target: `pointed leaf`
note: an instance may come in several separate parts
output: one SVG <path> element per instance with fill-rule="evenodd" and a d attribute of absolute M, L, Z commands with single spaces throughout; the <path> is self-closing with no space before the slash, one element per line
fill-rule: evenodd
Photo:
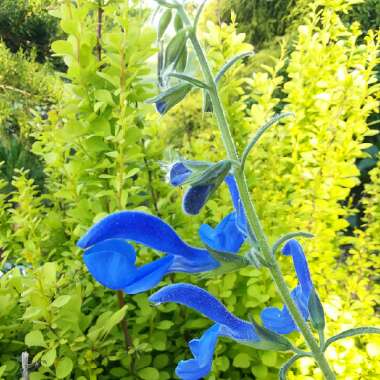
<path fill-rule="evenodd" d="M 325 327 L 325 318 L 324 313 L 323 306 L 318 295 L 313 287 L 310 293 L 308 304 L 308 308 L 310 315 L 311 321 L 314 328 L 318 331 L 323 332 L 323 331 Z"/>
<path fill-rule="evenodd" d="M 251 321 L 255 328 L 257 333 L 261 340 L 259 342 L 252 344 L 255 348 L 264 350 L 281 351 L 289 351 L 293 349 L 293 347 L 291 343 L 288 339 L 283 336 L 265 328 L 257 323 L 252 317 Z"/>
<path fill-rule="evenodd" d="M 180 73 L 171 73 L 167 75 L 170 77 L 174 77 L 180 79 L 189 83 L 197 87 L 202 88 L 208 88 L 208 86 L 203 82 L 197 79 L 187 75 Z"/>
<path fill-rule="evenodd" d="M 291 367 L 298 359 L 303 357 L 307 355 L 296 354 L 287 361 L 280 370 L 279 373 L 279 380 L 286 380 L 286 374 L 287 372 Z"/>
<path fill-rule="evenodd" d="M 206 246 L 207 251 L 211 254 L 210 255 L 221 265 L 215 269 L 200 276 L 204 278 L 208 278 L 232 272 L 251 265 L 250 264 L 249 260 L 245 257 L 235 254 L 227 252 L 218 251 L 210 247 Z"/>
<path fill-rule="evenodd" d="M 347 330 L 332 337 L 327 340 L 325 344 L 324 350 L 325 350 L 329 347 L 328 346 L 337 341 L 341 339 L 347 338 L 359 335 L 372 334 L 380 334 L 380 328 L 372 327 L 358 327 L 360 328 L 355 328 Z"/>
<path fill-rule="evenodd" d="M 253 52 L 244 52 L 246 53 L 241 53 L 234 56 L 228 61 L 224 64 L 217 74 L 215 78 L 215 82 L 218 83 L 228 69 L 232 67 L 237 61 L 246 57 L 250 56 L 254 54 Z"/>

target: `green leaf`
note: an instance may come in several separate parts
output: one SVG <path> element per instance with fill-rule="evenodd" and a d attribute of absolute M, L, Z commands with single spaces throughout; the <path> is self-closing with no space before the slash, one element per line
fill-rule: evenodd
<path fill-rule="evenodd" d="M 72 371 L 73 367 L 73 363 L 71 359 L 68 357 L 64 357 L 63 359 L 59 361 L 57 366 L 56 369 L 56 376 L 58 379 L 62 379 L 68 376 L 69 376 Z"/>
<path fill-rule="evenodd" d="M 233 360 L 233 366 L 239 368 L 248 368 L 250 367 L 251 357 L 246 353 L 240 353 L 236 355 Z"/>
<path fill-rule="evenodd" d="M 158 33 L 157 37 L 160 41 L 170 23 L 172 16 L 172 11 L 171 9 L 167 9 L 162 15 L 159 21 L 158 29 Z"/>
<path fill-rule="evenodd" d="M 174 19 L 174 27 L 176 32 L 181 31 L 179 30 L 183 29 L 183 24 L 180 14 L 177 12 Z"/>
<path fill-rule="evenodd" d="M 70 42 L 65 40 L 56 40 L 51 44 L 51 48 L 56 54 L 57 55 L 61 56 L 68 55 L 72 55 L 73 53 L 73 51 L 72 46 Z"/>
<path fill-rule="evenodd" d="M 249 345 L 258 349 L 276 351 L 288 351 L 292 350 L 293 346 L 289 340 L 283 336 L 272 331 L 260 325 L 252 318 L 251 320 L 255 328 L 258 335 L 261 340 L 257 342 L 252 343 Z"/>
<path fill-rule="evenodd" d="M 275 253 L 281 245 L 282 244 L 291 239 L 297 237 L 313 238 L 315 236 L 314 235 L 308 232 L 300 231 L 295 231 L 297 232 L 292 232 L 285 235 L 281 237 L 274 243 L 272 248 L 272 252 Z"/>
<path fill-rule="evenodd" d="M 208 91 L 204 91 L 203 94 L 203 107 L 202 109 L 204 113 L 208 113 L 212 112 L 213 108 L 211 98 Z"/>
<path fill-rule="evenodd" d="M 41 360 L 41 364 L 45 367 L 49 367 L 53 365 L 57 355 L 56 350 L 55 348 L 52 348 L 42 355 Z"/>
<path fill-rule="evenodd" d="M 152 367 L 147 367 L 138 371 L 138 374 L 142 379 L 147 380 L 159 380 L 160 375 L 158 370 Z"/>
<path fill-rule="evenodd" d="M 324 313 L 323 306 L 318 295 L 313 287 L 311 291 L 308 304 L 308 308 L 310 315 L 311 321 L 314 328 L 321 333 L 324 331 L 325 325 L 325 317 Z"/>
<path fill-rule="evenodd" d="M 71 295 L 61 295 L 63 296 L 59 296 L 51 305 L 58 308 L 62 307 L 66 304 L 71 300 Z"/>
<path fill-rule="evenodd" d="M 170 77 L 174 77 L 180 79 L 189 83 L 197 87 L 202 88 L 208 88 L 207 84 L 197 79 L 187 75 L 180 73 L 171 73 L 167 75 Z"/>
<path fill-rule="evenodd" d="M 372 334 L 380 334 L 380 328 L 370 327 L 358 327 L 360 328 L 355 328 L 347 330 L 336 335 L 328 339 L 327 340 L 325 344 L 324 350 L 325 350 L 329 347 L 328 346 L 337 341 L 341 339 L 343 339 L 359 335 Z"/>
<path fill-rule="evenodd" d="M 30 347 L 35 346 L 40 346 L 45 347 L 46 345 L 42 332 L 39 330 L 34 330 L 30 332 L 25 336 L 25 344 Z"/>
<path fill-rule="evenodd" d="M 220 265 L 219 267 L 209 272 L 199 275 L 203 278 L 208 278 L 232 272 L 248 266 L 250 265 L 249 260 L 245 257 L 234 254 L 227 252 L 216 251 L 210 247 L 206 246 L 207 250 L 210 254 Z"/>
<path fill-rule="evenodd" d="M 224 64 L 215 77 L 215 82 L 218 83 L 223 76 L 229 68 L 230 68 L 239 60 L 252 55 L 255 53 L 251 52 L 243 52 L 245 53 L 241 53 L 234 56 L 228 61 Z"/>
<path fill-rule="evenodd" d="M 286 380 L 286 374 L 287 372 L 296 361 L 300 358 L 305 356 L 307 355 L 296 354 L 287 361 L 280 370 L 279 373 L 279 380 Z"/>

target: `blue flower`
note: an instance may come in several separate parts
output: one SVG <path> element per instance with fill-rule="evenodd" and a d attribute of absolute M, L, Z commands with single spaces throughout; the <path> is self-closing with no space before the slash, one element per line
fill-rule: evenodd
<path fill-rule="evenodd" d="M 168 224 L 159 218 L 143 212 L 133 211 L 123 211 L 111 214 L 97 223 L 81 238 L 77 244 L 80 248 L 85 249 L 84 260 L 87 267 L 96 280 L 105 286 L 115 290 L 122 290 L 129 294 L 133 294 L 149 290 L 158 284 L 166 274 L 175 272 L 196 273 L 206 272 L 217 268 L 220 264 L 204 249 L 193 247 L 185 243 Z M 233 220 L 233 213 L 221 222 L 214 230 L 210 227 L 200 235 L 205 239 L 205 244 L 213 248 L 236 253 L 240 248 L 243 241 L 240 231 L 231 227 L 231 222 L 225 222 L 227 218 Z M 139 243 L 165 254 L 166 256 L 140 267 L 136 267 L 136 251 L 127 241 Z"/>
<path fill-rule="evenodd" d="M 249 322 L 238 318 L 227 310 L 224 305 L 208 292 L 196 286 L 188 284 L 177 284 L 167 286 L 150 296 L 149 300 L 156 304 L 168 302 L 173 302 L 187 306 L 196 310 L 216 323 L 204 332 L 201 338 L 190 341 L 189 346 L 194 358 L 189 360 L 179 361 L 176 371 L 177 376 L 184 380 L 196 380 L 201 379 L 206 376 L 211 371 L 213 356 L 218 337 L 228 337 L 242 344 L 253 345 L 260 340 L 253 325 Z"/>
<path fill-rule="evenodd" d="M 292 290 L 291 295 L 298 307 L 305 320 L 309 319 L 308 303 L 311 291 L 313 286 L 305 255 L 300 244 L 296 240 L 292 239 L 286 243 L 282 251 L 285 256 L 292 256 L 293 261 L 299 284 Z M 287 334 L 298 330 L 298 329 L 289 312 L 288 308 L 285 305 L 281 310 L 275 307 L 269 307 L 264 309 L 261 314 L 261 318 L 265 327 L 279 334 Z"/>

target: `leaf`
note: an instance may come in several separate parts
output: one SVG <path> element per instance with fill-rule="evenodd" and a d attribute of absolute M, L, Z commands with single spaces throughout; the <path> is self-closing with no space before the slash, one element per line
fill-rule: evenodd
<path fill-rule="evenodd" d="M 72 55 L 73 53 L 73 51 L 72 46 L 70 42 L 65 40 L 56 40 L 51 44 L 51 48 L 56 54 L 57 55 L 61 56 L 68 55 Z"/>
<path fill-rule="evenodd" d="M 56 354 L 56 350 L 57 349 L 53 348 L 49 350 L 41 357 L 41 364 L 45 367 L 49 367 L 53 365 L 57 355 Z"/>
<path fill-rule="evenodd" d="M 46 345 L 42 332 L 39 330 L 34 330 L 30 332 L 25 336 L 25 344 L 30 347 L 35 346 L 39 346 L 46 347 Z"/>
<path fill-rule="evenodd" d="M 256 342 L 249 345 L 258 349 L 274 351 L 289 351 L 293 349 L 291 342 L 286 338 L 281 335 L 271 331 L 260 325 L 252 318 L 250 318 L 255 328 L 258 335 L 261 340 L 258 342 Z"/>
<path fill-rule="evenodd" d="M 245 53 L 241 53 L 234 56 L 228 61 L 224 64 L 215 77 L 215 82 L 218 83 L 222 77 L 226 72 L 229 68 L 230 68 L 239 60 L 252 55 L 255 54 L 252 52 L 243 52 Z"/>
<path fill-rule="evenodd" d="M 297 237 L 301 237 L 312 238 L 315 236 L 314 235 L 308 232 L 300 231 L 295 231 L 297 232 L 292 232 L 285 235 L 281 237 L 274 243 L 272 248 L 272 252 L 275 253 L 281 245 L 282 244 L 291 239 Z"/>
<path fill-rule="evenodd" d="M 59 296 L 51 305 L 54 307 L 60 308 L 61 307 L 68 303 L 71 299 L 71 295 L 61 295 L 63 296 Z"/>
<path fill-rule="evenodd" d="M 239 368 L 248 368 L 250 367 L 251 357 L 246 353 L 238 353 L 233 360 L 233 366 Z"/>
<path fill-rule="evenodd" d="M 318 331 L 322 333 L 324 331 L 325 325 L 325 317 L 324 313 L 323 306 L 318 295 L 313 287 L 311 291 L 308 304 L 308 308 L 310 315 L 311 321 L 314 328 Z"/>
<path fill-rule="evenodd" d="M 226 252 L 217 251 L 210 247 L 206 246 L 207 250 L 210 254 L 220 265 L 219 267 L 209 272 L 199 275 L 203 278 L 209 278 L 215 276 L 217 276 L 235 271 L 245 267 L 249 266 L 250 264 L 249 260 L 245 257 L 230 253 Z"/>
<path fill-rule="evenodd" d="M 380 328 L 370 327 L 358 327 L 360 328 L 355 328 L 347 330 L 336 335 L 328 339 L 327 340 L 325 344 L 324 351 L 328 348 L 328 346 L 337 341 L 341 339 L 343 339 L 359 335 L 372 334 L 380 334 Z"/>
<path fill-rule="evenodd" d="M 170 77 L 174 77 L 180 79 L 189 83 L 197 87 L 205 89 L 208 88 L 207 84 L 197 79 L 187 75 L 180 73 L 171 73 L 167 75 Z"/>
<path fill-rule="evenodd" d="M 62 379 L 68 376 L 71 372 L 73 368 L 73 364 L 72 360 L 68 357 L 64 357 L 63 359 L 59 361 L 57 366 L 56 369 L 56 376 L 58 379 Z"/>
<path fill-rule="evenodd" d="M 286 380 L 286 374 L 287 372 L 291 367 L 298 359 L 303 357 L 307 355 L 296 354 L 287 361 L 280 370 L 279 373 L 279 380 Z"/>
<path fill-rule="evenodd" d="M 156 369 L 152 367 L 147 367 L 140 370 L 139 369 L 138 374 L 142 379 L 147 380 L 158 380 L 160 377 L 159 371 Z"/>

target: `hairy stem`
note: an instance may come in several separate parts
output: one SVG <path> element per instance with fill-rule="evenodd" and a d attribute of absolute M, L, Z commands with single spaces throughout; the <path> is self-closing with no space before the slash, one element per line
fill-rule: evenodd
<path fill-rule="evenodd" d="M 287 306 L 296 324 L 303 336 L 322 372 L 327 380 L 335 380 L 335 376 L 321 350 L 311 331 L 292 298 L 278 264 L 273 254 L 262 227 L 254 205 L 251 200 L 245 176 L 243 170 L 234 169 L 234 174 L 242 204 L 245 210 L 249 226 L 254 232 L 259 244 L 260 249 L 266 261 L 278 291 L 283 301 Z M 218 92 L 213 75 L 202 47 L 199 42 L 188 17 L 183 7 L 178 8 L 183 21 L 190 29 L 189 36 L 200 64 L 204 78 L 209 87 L 209 92 L 213 107 L 214 112 L 222 137 L 223 143 L 227 153 L 228 159 L 236 161 L 239 160 L 235 145 L 224 111 Z"/>

